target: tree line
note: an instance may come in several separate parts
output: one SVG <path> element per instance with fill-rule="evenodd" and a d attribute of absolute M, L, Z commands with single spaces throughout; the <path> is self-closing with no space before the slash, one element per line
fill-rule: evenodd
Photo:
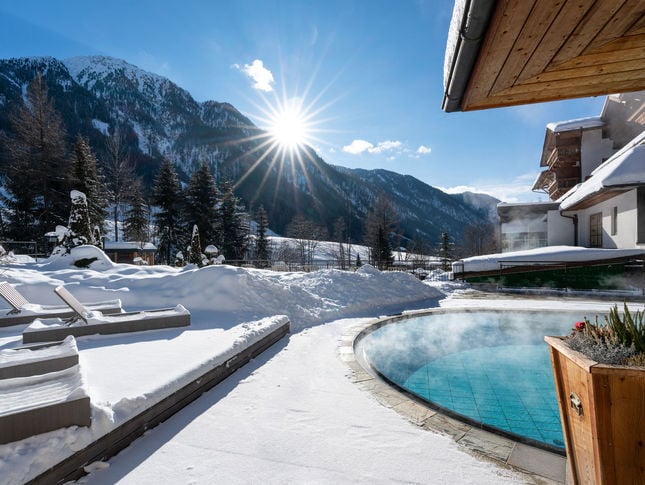
<path fill-rule="evenodd" d="M 125 240 L 143 243 L 152 240 L 158 245 L 157 259 L 159 263 L 174 264 L 178 253 L 198 260 L 196 238 L 201 252 L 213 244 L 228 261 L 252 258 L 262 265 L 268 264 L 270 249 L 266 237 L 269 225 L 264 208 L 259 207 L 253 216 L 258 234 L 250 238 L 250 216 L 235 193 L 232 181 L 224 180 L 217 185 L 207 163 L 201 163 L 183 188 L 173 166 L 167 159 L 161 164 L 151 190 L 146 191 L 140 178 L 136 176 L 123 135 L 114 127 L 107 133 L 105 146 L 98 158 L 86 138 L 78 134 L 71 148 L 67 147 L 67 134 L 60 114 L 56 111 L 42 76 L 38 75 L 27 87 L 21 104 L 8 115 L 15 133 L 13 137 L 4 136 L 0 143 L 5 146 L 9 160 L 4 179 L 3 207 L 0 213 L 0 236 L 14 240 L 41 241 L 46 233 L 69 224 L 70 204 L 70 191 L 75 190 L 85 194 L 92 234 L 105 234 L 107 219 L 112 222 L 115 242 L 121 235 Z M 393 249 L 402 246 L 396 231 L 397 216 L 385 193 L 375 198 L 363 224 L 363 243 L 370 248 L 369 262 L 381 269 L 393 264 Z M 333 225 L 333 233 L 298 213 L 287 227 L 286 235 L 297 240 L 297 257 L 304 264 L 311 264 L 317 241 L 332 239 L 338 242 L 338 259 L 342 267 L 353 265 L 349 227 L 341 217 Z M 481 238 L 490 231 L 473 231 L 467 232 L 480 250 L 484 245 Z M 421 243 L 407 241 L 408 250 L 430 254 Z"/>
<path fill-rule="evenodd" d="M 55 108 L 42 76 L 38 75 L 27 87 L 21 104 L 8 115 L 15 133 L 13 137 L 3 136 L 1 142 L 10 157 L 4 178 L 3 206 L 0 212 L 0 230 L 2 238 L 18 241 L 43 241 L 44 235 L 54 231 L 57 226 L 68 226 L 71 206 L 70 191 L 79 191 L 85 195 L 91 228 L 98 233 L 105 234 L 106 220 L 112 219 L 115 240 L 119 241 L 120 231 L 125 240 L 144 243 L 154 239 L 158 241 L 158 262 L 171 264 L 176 253 L 185 248 L 193 232 L 193 227 L 197 226 L 205 245 L 216 245 L 226 258 L 240 259 L 246 249 L 247 232 L 243 228 L 243 207 L 235 195 L 231 181 L 223 181 L 218 188 L 207 165 L 203 162 L 183 189 L 171 163 L 166 160 L 160 168 L 150 193 L 146 193 L 141 179 L 135 175 L 123 135 L 115 128 L 107 137 L 101 161 L 97 158 L 87 139 L 79 134 L 71 147 L 67 147 L 67 134 L 60 114 Z M 265 213 L 261 207 L 257 213 Z"/>

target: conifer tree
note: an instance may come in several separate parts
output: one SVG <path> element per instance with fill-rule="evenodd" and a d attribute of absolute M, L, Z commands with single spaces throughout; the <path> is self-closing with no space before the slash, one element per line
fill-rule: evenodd
<path fill-rule="evenodd" d="M 193 227 L 192 234 L 188 251 L 187 262 L 189 263 L 198 265 L 199 267 L 203 266 L 203 258 L 201 250 L 200 236 L 199 231 L 197 224 L 194 224 Z"/>
<path fill-rule="evenodd" d="M 256 246 L 256 257 L 258 260 L 258 265 L 260 268 L 264 268 L 268 267 L 269 255 L 269 248 L 266 233 L 268 226 L 268 221 L 266 212 L 262 204 L 257 211 L 256 219 L 258 224 Z"/>
<path fill-rule="evenodd" d="M 27 86 L 25 102 L 10 114 L 9 118 L 16 135 L 8 144 L 10 157 L 14 161 L 8 169 L 8 182 L 5 186 L 8 193 L 7 203 L 14 237 L 21 239 L 32 239 L 52 230 L 58 225 L 64 225 L 69 208 L 68 191 L 68 163 L 65 142 L 65 132 L 60 113 L 55 109 L 42 76 L 38 74 L 34 80 Z"/>
<path fill-rule="evenodd" d="M 366 226 L 365 242 L 370 249 L 370 262 L 380 269 L 384 269 L 390 266 L 393 262 L 392 247 L 389 238 L 390 234 L 393 230 L 396 216 L 391 204 L 384 194 L 380 194 L 377 198 L 372 209 L 368 215 Z"/>
<path fill-rule="evenodd" d="M 181 188 L 176 173 L 169 160 L 166 159 L 161 166 L 154 183 L 152 203 L 160 209 L 155 215 L 155 219 L 156 229 L 159 236 L 159 248 L 158 256 L 161 262 L 169 265 L 173 259 L 174 254 L 180 245 L 180 231 L 181 233 L 180 208 Z"/>
<path fill-rule="evenodd" d="M 199 168 L 192 175 L 185 193 L 185 206 L 186 222 L 188 227 L 197 224 L 204 246 L 216 241 L 216 236 L 214 226 L 216 217 L 217 189 L 216 185 L 207 164 L 202 162 Z"/>
<path fill-rule="evenodd" d="M 238 206 L 239 200 L 234 194 L 233 189 L 233 184 L 229 181 L 224 181 L 220 189 L 221 199 L 217 211 L 217 228 L 218 232 L 220 253 L 228 260 L 237 260 L 241 259 L 246 249 L 245 235 L 242 230 L 241 217 L 240 211 Z"/>
<path fill-rule="evenodd" d="M 140 180 L 136 180 L 133 185 L 131 196 L 129 202 L 129 208 L 125 216 L 124 225 L 124 237 L 126 241 L 136 241 L 139 245 L 139 247 L 143 247 L 143 244 L 149 240 L 149 227 L 148 222 L 149 214 L 148 205 L 143 195 Z"/>
<path fill-rule="evenodd" d="M 30 162 L 26 157 L 13 162 L 9 168 L 4 185 L 7 195 L 2 197 L 4 204 L 7 209 L 8 228 L 7 235 L 14 240 L 33 240 L 42 235 L 37 220 L 39 205 L 32 181 L 33 174 Z"/>
<path fill-rule="evenodd" d="M 91 230 L 87 200 L 85 194 L 76 190 L 72 190 L 70 194 L 71 200 L 71 206 L 68 224 L 68 230 L 63 241 L 63 245 L 68 253 L 73 248 L 82 245 L 94 243 L 92 229 Z"/>
<path fill-rule="evenodd" d="M 74 189 L 82 192 L 86 195 L 91 227 L 98 227 L 100 231 L 104 231 L 105 221 L 107 214 L 107 192 L 103 175 L 102 175 L 96 158 L 90 147 L 87 139 L 79 135 L 73 147 L 73 157 L 71 167 L 71 184 Z"/>

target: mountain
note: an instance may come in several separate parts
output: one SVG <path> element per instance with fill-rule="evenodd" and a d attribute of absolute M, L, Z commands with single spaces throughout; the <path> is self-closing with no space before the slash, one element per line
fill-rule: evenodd
<path fill-rule="evenodd" d="M 189 93 L 166 78 L 140 69 L 124 61 L 103 56 L 88 56 L 60 60 L 49 57 L 23 58 L 0 60 L 0 132 L 13 136 L 8 114 L 22 99 L 26 87 L 40 72 L 48 86 L 50 96 L 63 117 L 70 143 L 78 133 L 86 135 L 100 160 L 105 148 L 106 136 L 117 127 L 123 133 L 137 172 L 150 187 L 162 159 L 167 158 L 176 166 L 181 179 L 185 181 L 201 161 L 206 161 L 217 179 L 228 178 L 235 182 L 236 193 L 251 211 L 263 204 L 267 212 L 271 229 L 281 234 L 297 212 L 327 227 L 331 234 L 336 219 L 342 216 L 348 224 L 351 237 L 357 242 L 363 238 L 363 221 L 379 193 L 385 193 L 390 199 L 398 217 L 398 228 L 404 239 L 438 241 L 441 232 L 448 231 L 457 241 L 468 224 L 481 224 L 489 219 L 488 206 L 475 197 L 447 194 L 414 178 L 383 170 L 354 170 L 328 164 L 309 146 L 290 156 L 267 148 L 268 135 L 230 104 L 214 101 L 196 102 Z M 0 172 L 6 166 L 7 156 L 0 143 Z"/>

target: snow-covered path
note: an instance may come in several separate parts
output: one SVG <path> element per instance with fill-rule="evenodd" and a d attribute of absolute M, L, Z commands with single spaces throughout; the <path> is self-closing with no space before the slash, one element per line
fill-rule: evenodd
<path fill-rule="evenodd" d="M 494 465 L 472 457 L 449 438 L 416 427 L 357 387 L 347 377 L 349 370 L 337 355 L 338 340 L 345 329 L 362 321 L 356 319 L 338 321 L 304 330 L 291 336 L 160 426 L 152 430 L 110 461 L 108 468 L 98 469 L 80 482 L 95 484 L 226 483 L 474 483 L 481 484 L 522 483 L 519 477 Z"/>

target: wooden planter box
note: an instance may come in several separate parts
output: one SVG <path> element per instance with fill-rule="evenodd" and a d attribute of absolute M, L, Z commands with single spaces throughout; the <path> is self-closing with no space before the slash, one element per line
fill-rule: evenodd
<path fill-rule="evenodd" d="M 564 342 L 562 337 L 544 337 L 551 350 L 551 357 L 567 455 L 567 470 L 570 484 L 599 484 L 610 485 L 645 483 L 645 368 L 608 365 L 600 364 L 569 348 Z"/>

